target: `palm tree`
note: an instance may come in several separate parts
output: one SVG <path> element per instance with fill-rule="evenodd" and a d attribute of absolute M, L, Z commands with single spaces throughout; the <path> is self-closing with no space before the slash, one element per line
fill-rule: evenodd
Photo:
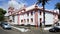
<path fill-rule="evenodd" d="M 58 19 L 59 18 L 60 20 L 60 3 L 59 2 L 55 4 L 55 9 L 58 9 L 59 11 Z"/>
<path fill-rule="evenodd" d="M 43 18 L 44 25 L 45 27 L 45 8 L 46 2 L 47 4 L 49 0 L 37 0 L 37 3 L 35 3 L 39 5 L 41 3 L 43 7 L 43 16 L 44 20 Z"/>

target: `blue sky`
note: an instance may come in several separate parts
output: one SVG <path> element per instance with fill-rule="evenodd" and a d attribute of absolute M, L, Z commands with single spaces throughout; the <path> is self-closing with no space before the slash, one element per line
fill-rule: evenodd
<path fill-rule="evenodd" d="M 45 8 L 48 9 L 53 10 L 54 8 L 56 3 L 59 2 L 60 2 L 60 0 L 52 0 L 48 2 L 49 3 L 45 5 Z M 38 1 L 36 0 L 13 0 L 19 3 L 23 3 L 27 5 L 27 6 L 31 6 L 32 5 L 36 2 Z M 0 0 L 0 7 L 7 10 L 8 8 L 8 2 L 11 0 Z"/>

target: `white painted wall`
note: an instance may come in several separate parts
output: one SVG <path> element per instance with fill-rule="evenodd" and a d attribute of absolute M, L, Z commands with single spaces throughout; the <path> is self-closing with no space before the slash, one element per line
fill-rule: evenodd
<path fill-rule="evenodd" d="M 53 24 L 53 19 L 54 21 L 53 17 L 54 19 L 54 15 L 50 13 L 46 12 L 45 15 L 45 21 L 46 19 L 45 25 L 49 25 Z M 38 25 L 40 25 L 40 18 L 42 18 L 42 22 L 43 22 L 43 12 L 41 16 L 39 10 L 38 12 Z M 42 24 L 43 24 L 44 23 L 42 23 Z"/>
<path fill-rule="evenodd" d="M 20 25 L 21 24 L 23 24 L 23 23 L 21 23 L 21 20 L 24 19 L 26 20 L 26 22 L 24 24 L 26 25 L 28 24 L 35 25 L 34 16 L 34 11 L 32 17 L 30 12 L 28 17 L 26 12 L 24 15 L 20 15 Z M 31 18 L 33 18 L 33 22 L 31 24 Z M 29 19 L 29 23 L 28 21 L 27 23 L 27 19 Z"/>
<path fill-rule="evenodd" d="M 26 25 L 27 25 L 27 15 L 25 12 L 24 16 L 24 20 L 25 18 L 26 22 L 23 23 Z"/>
<path fill-rule="evenodd" d="M 38 11 L 38 27 L 40 24 L 40 18 L 42 18 L 42 23 L 43 21 L 43 11 L 40 16 L 40 11 Z"/>
<path fill-rule="evenodd" d="M 20 26 L 22 24 L 21 21 L 23 19 L 23 15 L 20 15 Z"/>
<path fill-rule="evenodd" d="M 33 15 L 31 17 L 31 12 L 30 15 L 30 19 L 31 21 L 31 18 L 33 18 L 33 22 L 30 21 L 30 22 L 31 25 L 35 25 L 35 12 L 33 10 Z"/>
<path fill-rule="evenodd" d="M 53 19 L 54 21 L 53 17 L 54 18 L 53 14 L 49 13 L 45 13 L 45 18 L 46 22 L 45 25 L 48 25 L 53 24 Z"/>
<path fill-rule="evenodd" d="M 12 16 L 8 17 L 11 19 L 9 20 L 13 20 Z"/>
<path fill-rule="evenodd" d="M 16 14 L 15 18 L 14 22 L 16 23 L 13 24 L 18 24 L 18 16 Z"/>
<path fill-rule="evenodd" d="M 23 24 L 27 25 L 27 24 L 35 25 L 35 12 L 33 12 L 33 16 L 32 17 L 30 12 L 28 17 L 26 13 L 24 15 L 20 15 L 20 25 L 24 23 L 22 23 L 21 24 L 21 20 L 24 19 L 26 20 L 26 22 Z M 45 18 L 46 22 L 45 25 L 53 24 L 53 18 L 54 18 L 53 14 L 49 13 L 45 13 L 46 18 L 45 16 L 46 20 Z M 40 25 L 40 18 L 42 18 L 42 23 L 43 21 L 43 12 L 41 16 L 38 11 L 38 25 Z M 19 24 L 17 23 L 18 19 L 18 16 L 15 16 L 15 21 L 14 19 L 15 24 Z M 33 23 L 31 23 L 31 18 L 33 18 Z M 29 24 L 27 21 L 28 18 L 29 20 Z M 11 19 L 13 18 L 11 17 L 10 17 Z"/>

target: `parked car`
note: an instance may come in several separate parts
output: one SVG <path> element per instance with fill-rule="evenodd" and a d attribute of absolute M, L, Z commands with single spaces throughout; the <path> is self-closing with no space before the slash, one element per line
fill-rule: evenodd
<path fill-rule="evenodd" d="M 60 29 L 57 25 L 57 27 L 52 27 L 54 28 L 49 29 L 49 32 L 59 32 L 60 30 Z"/>
<path fill-rule="evenodd" d="M 1 22 L 1 27 L 4 29 L 11 29 L 11 25 L 6 22 Z"/>

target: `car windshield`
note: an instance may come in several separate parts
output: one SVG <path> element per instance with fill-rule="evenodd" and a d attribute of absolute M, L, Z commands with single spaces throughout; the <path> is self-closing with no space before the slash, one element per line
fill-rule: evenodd
<path fill-rule="evenodd" d="M 59 27 L 54 27 L 56 29 Z"/>
<path fill-rule="evenodd" d="M 4 24 L 7 25 L 9 24 Z"/>
<path fill-rule="evenodd" d="M 8 23 L 4 23 L 4 25 L 10 25 Z"/>

